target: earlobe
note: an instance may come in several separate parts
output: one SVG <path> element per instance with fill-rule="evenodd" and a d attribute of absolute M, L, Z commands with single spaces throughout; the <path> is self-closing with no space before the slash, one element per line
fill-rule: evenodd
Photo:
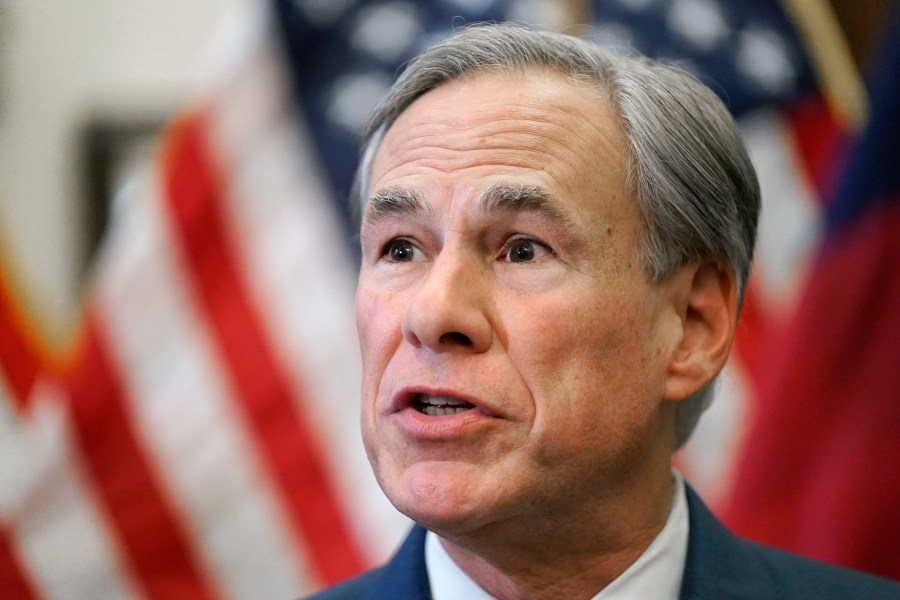
<path fill-rule="evenodd" d="M 732 270 L 713 261 L 684 266 L 684 272 L 678 274 L 676 283 L 679 287 L 677 307 L 682 323 L 682 336 L 671 354 L 667 372 L 665 399 L 672 401 L 680 401 L 690 396 L 712 380 L 725 364 L 733 341 L 737 317 L 738 295 L 736 278 Z"/>

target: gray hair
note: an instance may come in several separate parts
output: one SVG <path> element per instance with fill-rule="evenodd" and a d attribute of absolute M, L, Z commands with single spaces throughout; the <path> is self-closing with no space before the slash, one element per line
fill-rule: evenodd
<path fill-rule="evenodd" d="M 481 24 L 462 28 L 412 61 L 376 108 L 363 134 L 362 158 L 354 184 L 353 209 L 358 216 L 367 200 L 373 159 L 384 135 L 401 113 L 416 99 L 443 84 L 472 72 L 536 69 L 553 71 L 582 84 L 587 83 L 608 95 L 620 117 L 630 150 L 628 180 L 636 194 L 643 221 L 640 256 L 650 282 L 662 282 L 691 261 L 714 260 L 734 271 L 738 284 L 739 307 L 749 275 L 760 205 L 760 193 L 756 175 L 731 115 L 716 95 L 686 71 L 648 59 L 618 54 L 579 38 L 506 24 Z M 689 437 L 712 398 L 714 380 L 678 405 L 676 420 L 676 448 L 681 446 Z"/>

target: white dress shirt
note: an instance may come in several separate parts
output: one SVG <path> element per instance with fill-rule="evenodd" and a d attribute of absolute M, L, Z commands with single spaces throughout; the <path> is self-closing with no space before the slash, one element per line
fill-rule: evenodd
<path fill-rule="evenodd" d="M 682 477 L 675 472 L 675 490 L 672 508 L 664 527 L 649 546 L 634 563 L 606 587 L 594 596 L 592 600 L 633 600 L 637 599 L 678 600 L 687 552 L 689 525 L 685 487 Z M 458 567 L 445 550 L 436 534 L 427 532 L 425 546 L 425 558 L 433 600 L 493 600 L 492 596 L 486 592 Z"/>

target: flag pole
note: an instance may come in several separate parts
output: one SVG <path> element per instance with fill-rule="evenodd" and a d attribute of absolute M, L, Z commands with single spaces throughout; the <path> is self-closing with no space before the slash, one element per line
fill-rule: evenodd
<path fill-rule="evenodd" d="M 826 0 L 783 0 L 784 8 L 796 25 L 804 42 L 816 75 L 829 106 L 840 123 L 852 131 L 861 131 L 868 119 L 868 98 L 859 69 L 855 65 L 848 42 L 842 31 L 833 7 Z"/>

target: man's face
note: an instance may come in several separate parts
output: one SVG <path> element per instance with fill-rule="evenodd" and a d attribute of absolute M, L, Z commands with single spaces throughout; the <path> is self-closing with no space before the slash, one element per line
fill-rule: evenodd
<path fill-rule="evenodd" d="M 666 362 L 681 327 L 665 285 L 649 284 L 638 258 L 640 219 L 634 196 L 626 183 L 626 148 L 620 124 L 603 94 L 538 71 L 521 74 L 477 74 L 444 85 L 416 100 L 390 128 L 377 154 L 361 231 L 362 261 L 357 297 L 357 321 L 363 356 L 362 427 L 367 452 L 382 487 L 399 510 L 434 530 L 462 533 L 499 522 L 535 523 L 595 509 L 602 497 L 620 497 L 650 471 L 668 473 L 671 420 L 663 407 Z"/>

